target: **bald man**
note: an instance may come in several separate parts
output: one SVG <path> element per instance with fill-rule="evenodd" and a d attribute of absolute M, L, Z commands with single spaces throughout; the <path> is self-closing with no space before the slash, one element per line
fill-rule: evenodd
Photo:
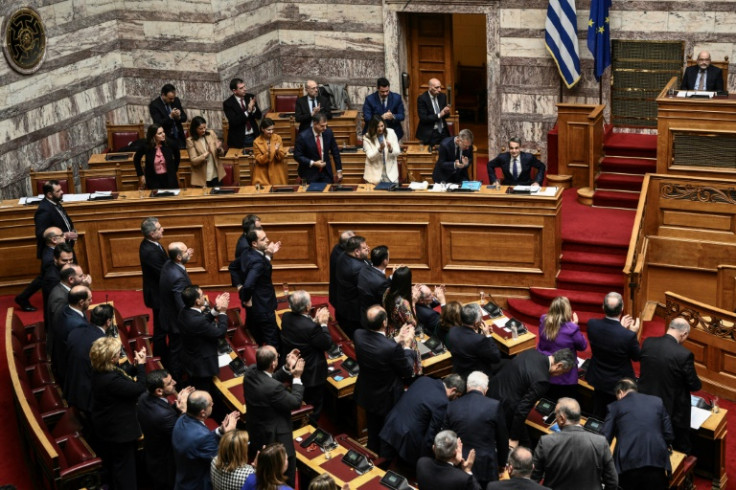
<path fill-rule="evenodd" d="M 447 99 L 446 95 L 442 93 L 442 84 L 438 79 L 433 78 L 428 81 L 428 90 L 420 95 L 417 100 L 417 110 L 419 122 L 416 132 L 416 138 L 426 145 L 437 145 L 444 139 L 450 136 L 445 119 L 450 116 L 450 107 L 447 103 Z"/>
<path fill-rule="evenodd" d="M 312 117 L 320 113 L 324 114 L 328 120 L 332 118 L 331 104 L 329 98 L 319 95 L 319 88 L 317 83 L 313 80 L 308 80 L 306 84 L 306 95 L 297 99 L 295 113 L 295 119 L 299 124 L 298 132 L 301 132 L 310 127 L 312 122 Z"/>
<path fill-rule="evenodd" d="M 711 65 L 711 54 L 707 51 L 703 51 L 698 54 L 697 64 L 687 68 L 684 73 L 682 80 L 681 89 L 686 90 L 724 91 L 722 71 L 720 68 Z"/>
<path fill-rule="evenodd" d="M 161 330 L 168 335 L 169 357 L 161 360 L 177 382 L 181 382 L 182 366 L 181 362 L 182 342 L 177 321 L 179 314 L 184 307 L 184 303 L 181 294 L 187 286 L 192 284 L 185 267 L 194 252 L 182 242 L 172 242 L 168 248 L 169 258 L 162 267 L 159 282 L 159 298 Z"/>
<path fill-rule="evenodd" d="M 41 288 L 44 274 L 47 268 L 53 264 L 54 260 L 53 251 L 57 244 L 65 242 L 63 231 L 57 227 L 50 227 L 43 231 L 43 238 L 45 245 L 41 251 L 39 256 L 41 259 L 41 273 L 18 295 L 14 298 L 16 303 L 22 311 L 32 312 L 38 309 L 30 304 L 30 297 Z"/>

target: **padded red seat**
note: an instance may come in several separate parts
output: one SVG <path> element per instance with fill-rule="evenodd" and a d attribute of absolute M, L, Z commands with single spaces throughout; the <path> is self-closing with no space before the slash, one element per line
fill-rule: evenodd
<path fill-rule="evenodd" d="M 56 382 L 51 370 L 49 363 L 37 363 L 27 371 L 30 385 L 34 391 L 43 389 L 47 385 L 56 385 Z"/>
<path fill-rule="evenodd" d="M 148 320 L 149 316 L 146 314 L 141 314 L 123 319 L 123 323 L 128 339 L 133 339 L 140 336 L 147 337 L 151 336 L 148 330 Z"/>
<path fill-rule="evenodd" d="M 123 148 L 128 146 L 139 139 L 139 133 L 136 131 L 121 131 L 117 132 L 112 132 L 111 135 L 112 142 L 112 146 L 111 150 L 116 151 Z"/>
<path fill-rule="evenodd" d="M 255 347 L 255 343 L 245 332 L 243 328 L 237 328 L 234 332 L 232 337 L 230 341 L 234 349 L 241 351 L 247 345 Z"/>
<path fill-rule="evenodd" d="M 328 323 L 328 330 L 333 341 L 333 342 L 337 343 L 345 341 L 349 341 L 349 337 L 345 334 L 335 321 L 331 320 Z"/>
<path fill-rule="evenodd" d="M 65 194 L 71 193 L 69 192 L 70 185 L 68 179 L 59 179 L 58 181 L 60 186 Z M 43 195 L 43 187 L 44 181 L 36 181 L 36 195 Z M 73 190 L 73 185 L 71 187 Z"/>
<path fill-rule="evenodd" d="M 242 352 L 243 356 L 245 365 L 248 366 L 256 364 L 256 352 L 257 348 L 253 345 L 245 344 Z"/>
<path fill-rule="evenodd" d="M 108 177 L 88 177 L 86 180 L 85 192 L 91 193 L 98 192 L 106 191 L 115 192 L 119 191 L 116 180 L 114 176 L 110 176 Z"/>
<path fill-rule="evenodd" d="M 299 96 L 293 95 L 275 95 L 275 104 L 274 112 L 295 112 L 296 102 Z"/>
<path fill-rule="evenodd" d="M 224 164 L 223 166 L 225 173 L 225 175 L 221 183 L 224 186 L 232 186 L 240 184 L 234 183 L 233 172 L 233 164 Z"/>
<path fill-rule="evenodd" d="M 45 333 L 43 329 L 42 323 L 36 323 L 25 325 L 19 317 L 15 314 L 12 315 L 12 333 L 20 342 L 23 347 L 41 340 L 45 341 Z"/>
<path fill-rule="evenodd" d="M 82 437 L 77 435 L 71 435 L 60 438 L 55 441 L 59 451 L 60 474 L 62 478 L 67 478 L 92 472 L 97 472 L 101 469 L 102 461 L 96 455 Z M 95 481 L 87 483 L 87 486 L 93 486 Z M 99 480 L 99 474 L 94 476 Z"/>
<path fill-rule="evenodd" d="M 160 357 L 150 357 L 146 359 L 145 369 L 147 374 L 155 370 L 162 369 L 163 367 L 160 361 Z"/>
<path fill-rule="evenodd" d="M 240 314 L 241 310 L 239 307 L 235 307 L 226 309 L 226 313 L 228 317 L 228 328 L 229 330 L 233 328 L 239 327 L 243 325 L 242 319 Z"/>
<path fill-rule="evenodd" d="M 83 430 L 83 426 L 75 409 L 71 406 L 56 423 L 51 431 L 51 435 L 56 439 L 71 435 L 77 435 L 81 434 Z"/>
<path fill-rule="evenodd" d="M 139 351 L 143 348 L 145 348 L 147 357 L 153 357 L 152 348 L 149 339 L 145 337 L 140 336 L 130 340 L 130 345 L 131 349 L 135 351 Z"/>

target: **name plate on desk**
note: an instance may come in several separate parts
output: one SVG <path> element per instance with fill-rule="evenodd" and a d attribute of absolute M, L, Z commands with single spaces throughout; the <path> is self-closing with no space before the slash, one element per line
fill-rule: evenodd
<path fill-rule="evenodd" d="M 107 161 L 123 161 L 128 160 L 133 158 L 133 153 L 108 153 L 105 157 L 106 162 Z"/>
<path fill-rule="evenodd" d="M 211 189 L 211 194 L 233 194 L 238 192 L 239 188 L 237 187 L 215 187 Z"/>
<path fill-rule="evenodd" d="M 306 190 L 308 192 L 323 192 L 326 187 L 327 187 L 328 183 L 324 182 L 316 182 L 309 184 L 309 185 Z"/>
<path fill-rule="evenodd" d="M 101 191 L 99 192 L 91 193 L 89 197 L 89 201 L 110 200 L 118 198 L 118 193 L 109 191 Z"/>
<path fill-rule="evenodd" d="M 339 185 L 341 184 L 335 185 L 333 184 L 330 189 L 331 192 L 349 192 L 356 191 L 357 189 L 357 185 Z"/>
<path fill-rule="evenodd" d="M 296 192 L 299 188 L 299 186 L 293 185 L 295 186 L 285 185 L 275 185 L 271 187 L 270 192 L 275 193 L 292 192 Z"/>
<path fill-rule="evenodd" d="M 177 196 L 181 193 L 179 189 L 163 189 L 161 190 L 153 190 L 150 195 L 152 197 L 164 197 Z"/>

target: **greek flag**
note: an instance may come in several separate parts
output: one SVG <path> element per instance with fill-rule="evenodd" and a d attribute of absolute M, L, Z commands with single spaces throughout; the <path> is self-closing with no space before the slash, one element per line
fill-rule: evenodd
<path fill-rule="evenodd" d="M 568 88 L 575 86 L 580 79 L 580 64 L 577 31 L 577 20 L 574 0 L 550 0 L 547 12 L 545 39 L 546 46 L 558 68 L 560 75 Z"/>

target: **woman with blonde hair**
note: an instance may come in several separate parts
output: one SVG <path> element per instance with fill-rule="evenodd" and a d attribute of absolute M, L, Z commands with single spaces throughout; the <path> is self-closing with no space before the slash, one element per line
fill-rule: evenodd
<path fill-rule="evenodd" d="M 213 490 L 240 490 L 248 476 L 255 473 L 255 469 L 253 465 L 248 464 L 248 449 L 249 437 L 247 431 L 235 430 L 225 433 L 221 438 L 219 444 L 218 453 L 212 461 L 210 473 L 211 477 Z"/>
<path fill-rule="evenodd" d="M 283 444 L 279 443 L 272 443 L 267 445 L 258 453 L 255 473 L 248 476 L 241 490 L 294 490 L 286 484 L 286 472 L 288 468 L 288 458 Z"/>
<path fill-rule="evenodd" d="M 381 182 L 389 182 L 398 183 L 399 175 L 397 159 L 401 149 L 395 133 L 392 128 L 387 128 L 380 116 L 376 115 L 368 122 L 368 129 L 363 138 L 363 148 L 366 155 L 365 169 L 363 177 L 365 181 L 375 185 Z"/>
<path fill-rule="evenodd" d="M 547 313 L 540 318 L 539 335 L 537 350 L 546 355 L 551 355 L 562 348 L 568 348 L 574 351 L 582 351 L 586 349 L 588 344 L 578 325 L 578 315 L 573 312 L 568 298 L 562 296 L 554 298 Z M 575 363 L 572 369 L 567 373 L 550 378 L 551 387 L 546 396 L 555 400 L 561 397 L 577 398 L 577 388 L 578 372 L 577 367 Z"/>
<path fill-rule="evenodd" d="M 265 117 L 260 124 L 261 134 L 253 141 L 253 154 L 255 161 L 255 165 L 253 169 L 252 183 L 263 185 L 284 185 L 288 184 L 288 175 L 287 164 L 285 160 L 286 152 L 281 136 L 274 133 L 275 125 L 272 119 Z"/>
<path fill-rule="evenodd" d="M 138 441 L 142 433 L 136 414 L 137 399 L 146 391 L 146 379 L 145 370 L 146 348 L 134 353 L 133 366 L 126 372 L 119 364 L 122 345 L 119 338 L 106 336 L 95 340 L 90 350 L 90 359 L 93 370 L 92 385 L 92 404 L 91 415 L 93 426 L 101 447 L 103 464 L 110 477 L 110 489 L 137 489 L 137 484 L 135 459 Z"/>

